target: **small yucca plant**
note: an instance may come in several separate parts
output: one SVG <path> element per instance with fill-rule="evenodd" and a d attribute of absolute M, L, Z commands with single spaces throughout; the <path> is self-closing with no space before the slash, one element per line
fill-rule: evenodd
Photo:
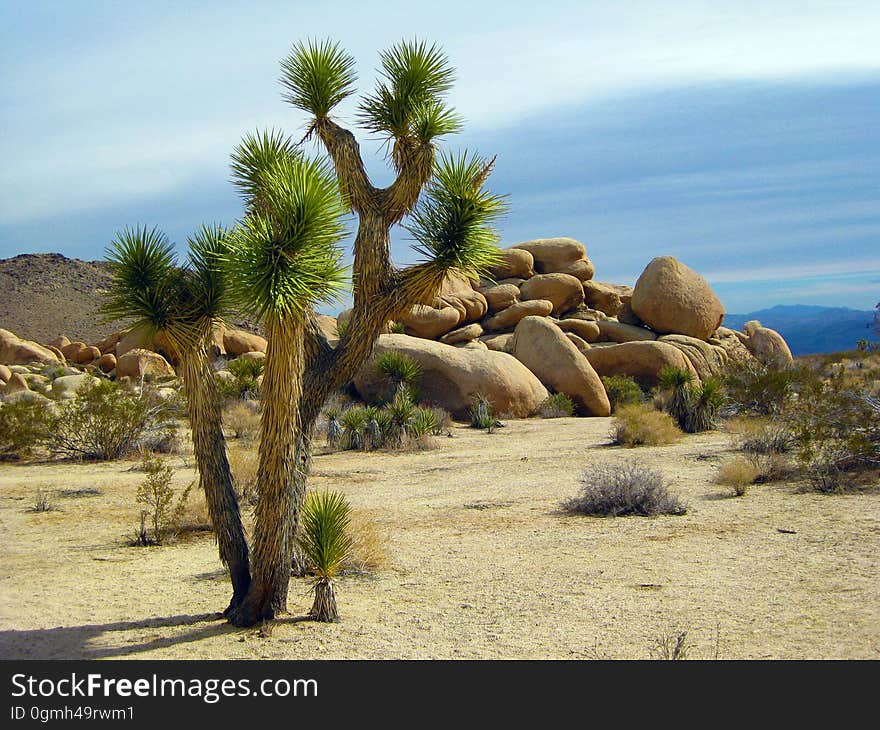
<path fill-rule="evenodd" d="M 420 407 L 415 410 L 410 422 L 410 432 L 415 439 L 420 439 L 426 436 L 436 433 L 439 427 L 439 419 L 437 414 L 433 409 Z"/>
<path fill-rule="evenodd" d="M 364 447 L 364 436 L 367 425 L 367 421 L 365 415 L 365 409 L 361 407 L 355 406 L 343 411 L 340 421 L 343 431 L 342 443 L 345 449 L 354 450 L 360 449 Z"/>
<path fill-rule="evenodd" d="M 343 438 L 344 432 L 340 422 L 340 414 L 339 409 L 332 407 L 325 410 L 324 414 L 327 420 L 327 445 L 334 448 L 338 446 Z"/>
<path fill-rule="evenodd" d="M 387 378 L 396 384 L 403 383 L 411 386 L 422 373 L 421 365 L 411 357 L 399 351 L 390 350 L 381 354 L 376 361 L 376 367 L 379 374 Z"/>
<path fill-rule="evenodd" d="M 404 385 L 400 385 L 393 399 L 384 409 L 388 416 L 389 421 L 388 436 L 393 445 L 403 445 L 411 431 L 411 422 L 418 408 L 413 399 L 412 392 Z"/>
<path fill-rule="evenodd" d="M 480 429 L 491 429 L 494 423 L 494 417 L 492 413 L 491 404 L 489 400 L 486 396 L 478 394 L 475 397 L 470 410 L 470 427 Z"/>
<path fill-rule="evenodd" d="M 352 541 L 347 532 L 351 517 L 351 506 L 341 493 L 324 491 L 310 493 L 305 501 L 302 515 L 300 544 L 307 562 L 313 569 L 315 576 L 313 588 L 316 597 L 308 615 L 316 621 L 331 622 L 339 619 L 334 583 L 335 579 L 351 555 Z"/>
<path fill-rule="evenodd" d="M 693 374 L 685 369 L 672 366 L 666 366 L 660 372 L 660 386 L 671 391 L 671 395 L 666 405 L 666 410 L 685 430 L 691 407 L 691 400 L 692 396 L 691 385 L 693 381 Z"/>
<path fill-rule="evenodd" d="M 689 400 L 690 404 L 686 420 L 683 426 L 684 430 L 690 433 L 712 430 L 717 427 L 718 415 L 720 409 L 724 403 L 725 398 L 722 384 L 716 378 L 708 377 L 698 386 L 690 389 Z"/>
<path fill-rule="evenodd" d="M 364 409 L 365 433 L 364 448 L 371 449 L 380 448 L 384 443 L 386 433 L 382 426 L 381 410 L 375 406 L 369 406 Z"/>

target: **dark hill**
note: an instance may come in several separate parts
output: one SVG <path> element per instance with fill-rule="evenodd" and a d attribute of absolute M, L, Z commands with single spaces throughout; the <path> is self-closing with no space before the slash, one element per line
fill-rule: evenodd
<path fill-rule="evenodd" d="M 43 254 L 24 254 L 0 260 L 0 329 L 10 330 L 20 337 L 45 343 L 62 334 L 74 341 L 79 340 L 92 344 L 124 326 L 123 322 L 104 324 L 99 311 L 104 293 L 110 285 L 111 278 L 108 265 L 101 261 L 84 261 L 55 253 Z M 240 318 L 231 318 L 233 326 L 258 331 L 252 324 Z"/>

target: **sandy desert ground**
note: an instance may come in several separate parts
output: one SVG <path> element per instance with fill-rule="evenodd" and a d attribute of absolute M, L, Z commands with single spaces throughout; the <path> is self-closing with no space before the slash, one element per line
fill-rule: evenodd
<path fill-rule="evenodd" d="M 713 474 L 732 441 L 725 432 L 690 436 L 675 446 L 629 449 L 607 446 L 610 419 L 514 420 L 492 435 L 458 426 L 431 451 L 400 453 L 336 453 L 316 457 L 313 485 L 344 490 L 357 509 L 374 517 L 388 537 L 389 566 L 376 575 L 343 577 L 338 588 L 342 622 L 328 626 L 301 620 L 311 604 L 307 579 L 292 581 L 288 615 L 267 631 L 234 629 L 215 616 L 228 602 L 228 589 L 209 535 L 167 546 L 135 549 L 124 544 L 139 515 L 133 496 L 144 475 L 127 462 L 100 464 L 55 463 L 0 466 L 0 658 L 281 658 L 527 658 L 582 659 L 649 658 L 659 636 L 686 630 L 690 658 L 879 658 L 880 649 L 880 489 L 830 496 L 799 492 L 795 483 L 756 485 L 741 499 L 711 482 Z M 581 467 L 599 460 L 617 461 L 632 458 L 659 468 L 690 506 L 686 516 L 602 519 L 563 515 L 559 501 L 576 493 Z M 39 488 L 50 491 L 58 510 L 37 514 L 28 510 Z M 178 486 L 194 478 L 182 457 L 172 457 Z M 59 490 L 99 489 L 97 496 L 65 497 Z"/>

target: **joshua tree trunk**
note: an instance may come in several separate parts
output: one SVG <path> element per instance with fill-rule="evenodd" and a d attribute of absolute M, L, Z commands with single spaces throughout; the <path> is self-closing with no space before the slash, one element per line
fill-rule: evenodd
<path fill-rule="evenodd" d="M 263 403 L 260 432 L 259 466 L 253 542 L 251 583 L 245 600 L 230 612 L 229 617 L 235 625 L 248 626 L 285 612 L 290 573 L 293 536 L 303 498 L 294 492 L 303 481 L 294 477 L 299 472 L 296 455 L 299 414 L 295 406 L 300 398 L 302 359 L 302 321 L 299 315 L 288 315 L 285 319 L 269 318 L 265 324 L 268 341 L 262 387 Z"/>
<path fill-rule="evenodd" d="M 221 560 L 228 569 L 233 588 L 233 596 L 226 610 L 226 614 L 244 599 L 250 584 L 250 573 L 248 547 L 226 453 L 226 445 L 221 426 L 221 418 L 215 379 L 204 347 L 184 352 L 181 363 L 193 436 L 194 452 Z"/>

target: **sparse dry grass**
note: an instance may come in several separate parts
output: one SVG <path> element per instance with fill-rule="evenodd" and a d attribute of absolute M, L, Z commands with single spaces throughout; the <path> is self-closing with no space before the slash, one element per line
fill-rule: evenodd
<path fill-rule="evenodd" d="M 225 408 L 222 415 L 223 425 L 227 427 L 235 438 L 250 441 L 255 440 L 259 434 L 260 414 L 254 402 L 237 400 Z"/>
<path fill-rule="evenodd" d="M 235 445 L 228 448 L 227 455 L 234 482 L 236 493 L 240 503 L 244 505 L 252 505 L 256 503 L 256 490 L 259 459 L 257 450 L 252 447 Z"/>
<path fill-rule="evenodd" d="M 352 509 L 347 533 L 352 543 L 349 556 L 344 565 L 343 571 L 349 573 L 364 573 L 373 574 L 389 567 L 390 563 L 388 552 L 389 538 L 387 533 L 374 518 L 371 512 L 359 509 Z"/>
<path fill-rule="evenodd" d="M 652 405 L 634 404 L 620 407 L 617 411 L 612 425 L 611 436 L 615 443 L 629 447 L 644 445 L 649 446 L 656 446 L 673 444 L 681 439 L 683 435 L 673 418 L 666 413 L 656 410 Z"/>
<path fill-rule="evenodd" d="M 741 456 L 736 456 L 722 462 L 715 477 L 715 482 L 720 485 L 732 487 L 736 496 L 741 496 L 745 494 L 749 486 L 755 483 L 760 474 L 760 470 L 754 460 Z"/>

